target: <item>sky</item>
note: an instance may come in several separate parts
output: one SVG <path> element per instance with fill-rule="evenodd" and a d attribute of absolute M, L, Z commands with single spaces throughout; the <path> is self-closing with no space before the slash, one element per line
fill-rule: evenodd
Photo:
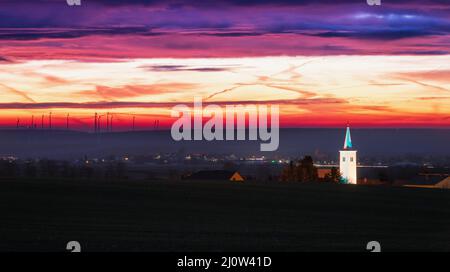
<path fill-rule="evenodd" d="M 111 114 L 115 130 L 129 130 L 134 115 L 137 129 L 152 129 L 155 120 L 160 120 L 161 127 L 169 127 L 174 120 L 170 116 L 170 110 L 174 105 L 192 103 L 195 97 L 202 97 L 205 102 L 221 105 L 234 104 L 280 104 L 280 124 L 284 127 L 342 127 L 348 122 L 357 127 L 450 127 L 450 3 L 446 0 L 383 0 L 381 6 L 368 6 L 365 0 L 297 0 L 162 1 L 157 0 L 109 1 L 82 0 L 82 6 L 68 6 L 64 0 L 40 1 L 0 1 L 0 127 L 9 127 L 30 126 L 32 118 L 37 126 L 48 126 L 50 111 L 53 127 L 65 127 L 68 113 L 70 128 L 92 130 L 95 111 L 100 115 Z"/>

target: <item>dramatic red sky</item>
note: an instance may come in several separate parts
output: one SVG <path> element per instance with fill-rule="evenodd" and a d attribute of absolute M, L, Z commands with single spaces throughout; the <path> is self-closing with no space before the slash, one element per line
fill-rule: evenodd
<path fill-rule="evenodd" d="M 216 1 L 214 5 L 195 0 L 186 4 L 179 1 L 82 1 L 81 7 L 69 7 L 64 0 L 48 1 L 0 1 L 0 127 L 15 127 L 19 118 L 19 126 L 30 126 L 32 117 L 39 128 L 44 115 L 44 126 L 48 126 L 48 114 L 52 111 L 53 125 L 64 127 L 68 113 L 71 128 L 92 129 L 94 113 L 104 115 L 108 112 L 112 114 L 116 130 L 129 129 L 134 115 L 138 129 L 152 128 L 155 120 L 160 120 L 161 126 L 170 126 L 170 107 L 180 103 L 192 103 L 194 96 L 203 97 L 205 102 L 223 105 L 229 103 L 280 104 L 281 125 L 289 127 L 335 127 L 350 122 L 355 126 L 374 127 L 450 127 L 450 5 L 441 0 L 417 1 L 398 0 L 395 4 L 384 3 L 379 7 L 368 6 L 364 0 L 322 1 L 302 0 Z"/>

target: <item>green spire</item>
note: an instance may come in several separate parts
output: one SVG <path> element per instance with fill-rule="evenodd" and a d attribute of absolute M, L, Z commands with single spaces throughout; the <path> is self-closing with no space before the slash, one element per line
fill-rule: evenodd
<path fill-rule="evenodd" d="M 352 144 L 350 130 L 349 125 L 347 125 L 345 140 L 344 145 L 344 149 L 350 149 L 352 148 Z"/>

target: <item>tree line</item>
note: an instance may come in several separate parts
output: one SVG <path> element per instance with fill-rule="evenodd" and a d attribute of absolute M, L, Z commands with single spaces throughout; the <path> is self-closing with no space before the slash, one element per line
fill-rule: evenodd
<path fill-rule="evenodd" d="M 313 158 L 310 156 L 306 156 L 299 160 L 290 161 L 289 165 L 283 168 L 280 177 L 280 181 L 291 182 L 330 182 L 339 183 L 342 179 L 341 175 L 336 167 L 332 167 L 329 172 L 322 177 L 319 177 L 318 168 L 314 164 Z"/>

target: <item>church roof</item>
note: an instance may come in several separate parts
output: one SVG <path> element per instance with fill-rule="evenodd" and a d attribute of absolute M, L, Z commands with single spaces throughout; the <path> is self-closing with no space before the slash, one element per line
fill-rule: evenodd
<path fill-rule="evenodd" d="M 443 189 L 450 189 L 450 176 L 436 184 L 435 187 Z"/>
<path fill-rule="evenodd" d="M 344 150 L 348 149 L 352 149 L 353 146 L 352 145 L 350 130 L 349 126 L 347 124 L 346 134 L 344 144 Z"/>
<path fill-rule="evenodd" d="M 231 171 L 221 170 L 205 170 L 203 171 L 199 171 L 191 174 L 184 177 L 184 179 L 189 180 L 228 180 L 232 177 L 235 172 Z"/>

